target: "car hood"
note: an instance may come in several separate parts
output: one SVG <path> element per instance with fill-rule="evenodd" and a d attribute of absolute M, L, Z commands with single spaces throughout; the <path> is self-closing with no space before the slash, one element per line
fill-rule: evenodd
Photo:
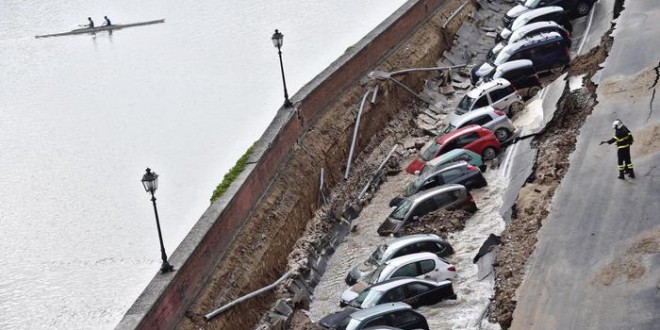
<path fill-rule="evenodd" d="M 503 28 L 499 35 L 504 40 L 508 39 L 512 33 L 512 31 L 511 30 L 507 28 Z"/>
<path fill-rule="evenodd" d="M 425 166 L 426 165 L 425 162 L 420 159 L 416 159 L 406 168 L 406 172 L 410 174 L 415 174 L 416 171 L 421 171 Z"/>
<path fill-rule="evenodd" d="M 354 299 L 358 296 L 358 294 L 365 290 L 369 285 L 363 282 L 360 281 L 351 287 L 347 289 L 342 293 L 340 298 L 342 302 L 346 303 L 346 304 Z"/>
<path fill-rule="evenodd" d="M 354 312 L 359 309 L 349 306 L 341 310 L 328 315 L 320 319 L 319 322 L 320 325 L 333 329 L 343 320 L 348 317 Z"/>
<path fill-rule="evenodd" d="M 493 48 L 492 46 L 491 52 L 495 55 L 493 56 L 497 56 L 497 55 L 505 46 L 503 42 L 499 42 L 501 43 L 497 43 Z"/>
<path fill-rule="evenodd" d="M 479 77 L 482 77 L 490 73 L 494 68 L 490 63 L 486 62 L 484 62 L 484 63 L 476 67 L 476 70 L 474 70 L 474 74 Z"/>
<path fill-rule="evenodd" d="M 349 273 L 349 277 L 350 277 L 355 281 L 357 281 L 373 271 L 378 266 L 371 263 L 365 261 L 353 267 Z"/>
<path fill-rule="evenodd" d="M 509 17 L 513 19 L 517 18 L 519 16 L 523 13 L 529 11 L 530 9 L 524 6 L 519 4 L 510 9 L 506 14 Z"/>
<path fill-rule="evenodd" d="M 450 123 L 457 119 L 457 118 L 461 116 L 461 115 L 456 114 L 454 110 L 450 111 L 445 119 L 448 123 Z"/>

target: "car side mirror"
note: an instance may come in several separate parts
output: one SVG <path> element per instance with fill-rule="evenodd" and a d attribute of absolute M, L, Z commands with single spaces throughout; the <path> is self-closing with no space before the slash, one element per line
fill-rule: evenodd
<path fill-rule="evenodd" d="M 546 2 L 545 1 L 541 1 L 539 4 L 539 7 L 545 6 L 546 4 Z"/>

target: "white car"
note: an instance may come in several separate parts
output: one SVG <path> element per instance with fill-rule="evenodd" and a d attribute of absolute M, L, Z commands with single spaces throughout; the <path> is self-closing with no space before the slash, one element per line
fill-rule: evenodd
<path fill-rule="evenodd" d="M 381 265 L 372 272 L 357 283 L 343 292 L 340 299 L 343 304 L 346 304 L 357 297 L 360 292 L 372 285 L 394 278 L 407 276 L 412 277 L 428 279 L 439 281 L 451 279 L 456 276 L 456 268 L 451 264 L 443 260 L 434 254 L 429 252 L 423 252 L 403 256 L 392 259 Z"/>
<path fill-rule="evenodd" d="M 476 87 L 467 92 L 465 96 L 460 101 L 456 109 L 452 112 L 443 120 L 446 125 L 458 117 L 472 111 L 490 106 L 497 109 L 504 111 L 507 115 L 521 111 L 524 107 L 524 101 L 510 82 L 503 78 L 498 78 L 490 81 L 481 83 Z"/>

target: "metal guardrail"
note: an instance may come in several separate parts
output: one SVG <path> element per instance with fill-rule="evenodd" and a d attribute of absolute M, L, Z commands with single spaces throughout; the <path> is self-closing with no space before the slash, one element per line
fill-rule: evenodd
<path fill-rule="evenodd" d="M 381 172 L 383 168 L 394 152 L 398 146 L 398 144 L 395 144 L 384 160 L 381 163 L 377 169 L 372 177 L 362 190 L 358 196 L 358 199 L 363 197 L 366 193 L 369 188 L 376 180 L 380 175 Z"/>
<path fill-rule="evenodd" d="M 463 3 L 458 9 L 448 17 L 446 22 L 443 25 L 441 31 L 442 29 L 443 36 L 445 40 L 445 42 L 448 42 L 448 38 L 446 32 L 446 28 L 449 23 L 467 6 L 467 4 L 471 2 L 472 1 L 468 0 Z"/>
<path fill-rule="evenodd" d="M 242 302 L 260 294 L 270 290 L 274 288 L 295 273 L 293 269 L 286 273 L 275 282 L 265 287 L 253 292 L 239 298 L 209 313 L 204 316 L 205 321 L 209 321 L 226 310 Z"/>

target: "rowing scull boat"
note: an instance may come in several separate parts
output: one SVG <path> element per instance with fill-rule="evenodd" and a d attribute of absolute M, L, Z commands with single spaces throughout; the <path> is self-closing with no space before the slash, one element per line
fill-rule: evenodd
<path fill-rule="evenodd" d="M 136 23 L 126 24 L 119 24 L 107 26 L 102 26 L 91 28 L 87 28 L 75 29 L 71 31 L 67 32 L 52 34 L 42 35 L 38 35 L 34 38 L 40 38 L 60 36 L 72 35 L 88 33 L 93 33 L 101 31 L 107 31 L 125 28 L 138 26 L 155 24 L 164 23 L 164 19 L 159 19 L 161 20 L 156 20 Z"/>

